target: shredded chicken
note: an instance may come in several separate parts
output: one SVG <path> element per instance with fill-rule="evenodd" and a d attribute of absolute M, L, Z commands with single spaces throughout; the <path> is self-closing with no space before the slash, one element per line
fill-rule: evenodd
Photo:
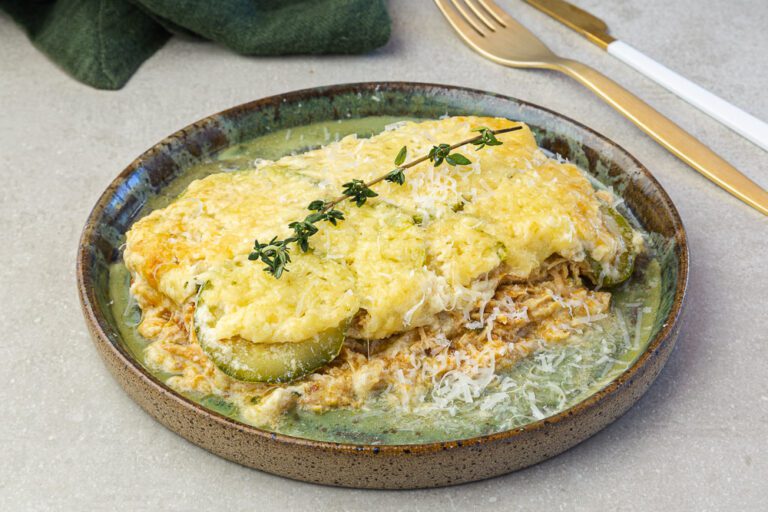
<path fill-rule="evenodd" d="M 170 304 L 146 310 L 138 331 L 144 336 L 156 340 L 146 348 L 146 359 L 155 369 L 172 374 L 167 383 L 178 391 L 219 396 L 236 404 L 245 420 L 260 426 L 273 426 L 284 412 L 294 407 L 320 412 L 335 408 L 360 408 L 372 397 L 380 397 L 397 407 L 408 409 L 438 396 L 458 373 L 479 378 L 510 366 L 533 351 L 542 342 L 566 342 L 569 336 L 591 322 L 601 319 L 608 312 L 610 296 L 608 292 L 591 290 L 582 284 L 577 266 L 563 259 L 550 259 L 526 281 L 502 273 L 494 297 L 474 310 L 468 319 L 458 312 L 442 312 L 433 327 L 421 327 L 375 342 L 349 338 L 335 362 L 298 381 L 280 385 L 241 382 L 229 377 L 217 368 L 199 346 L 191 329 L 194 303 L 190 302 L 178 314 Z"/>

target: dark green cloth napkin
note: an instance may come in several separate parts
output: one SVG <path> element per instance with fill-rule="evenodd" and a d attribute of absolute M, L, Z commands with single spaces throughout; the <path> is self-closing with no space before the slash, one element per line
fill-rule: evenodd
<path fill-rule="evenodd" d="M 318 54 L 334 53 L 339 54 L 366 53 L 386 43 L 390 34 L 390 21 L 383 0 L 0 0 L 0 7 L 24 28 L 35 46 L 79 81 L 100 89 L 120 89 L 142 63 L 163 45 L 171 33 L 181 33 L 216 41 L 239 53 L 253 55 Z"/>

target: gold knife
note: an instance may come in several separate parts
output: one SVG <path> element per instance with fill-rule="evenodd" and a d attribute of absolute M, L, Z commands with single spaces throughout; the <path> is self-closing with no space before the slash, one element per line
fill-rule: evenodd
<path fill-rule="evenodd" d="M 601 48 L 686 101 L 768 152 L 768 124 L 733 105 L 650 58 L 628 44 L 611 36 L 604 21 L 564 0 L 524 0 L 529 4 L 576 31 Z"/>
<path fill-rule="evenodd" d="M 517 68 L 548 69 L 564 73 L 586 87 L 628 119 L 657 142 L 695 170 L 722 188 L 763 214 L 768 215 L 768 192 L 755 183 L 697 139 L 614 81 L 583 63 L 556 55 L 537 37 L 496 5 L 493 0 L 434 0 L 441 12 L 469 46 L 485 57 L 502 65 Z"/>

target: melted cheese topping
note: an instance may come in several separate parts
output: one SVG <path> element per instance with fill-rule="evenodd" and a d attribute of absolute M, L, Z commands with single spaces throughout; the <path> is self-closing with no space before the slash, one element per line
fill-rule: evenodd
<path fill-rule="evenodd" d="M 206 339 L 227 339 L 238 336 L 251 340 L 271 340 L 302 341 L 313 337 L 318 333 L 341 325 L 356 313 L 361 303 L 353 292 L 354 277 L 348 268 L 341 263 L 325 261 L 313 254 L 306 254 L 294 261 L 290 271 L 284 274 L 279 280 L 264 272 L 260 263 L 254 263 L 242 257 L 238 257 L 232 262 L 219 265 L 206 272 L 205 292 L 215 297 L 215 301 L 203 303 L 199 297 L 196 306 L 198 310 L 196 327 L 201 331 L 213 329 L 214 333 L 206 335 Z"/>
<path fill-rule="evenodd" d="M 288 274 L 277 280 L 262 271 L 262 263 L 246 261 L 255 237 L 262 241 L 289 236 L 288 223 L 304 218 L 309 201 L 333 198 L 349 179 L 370 180 L 393 168 L 392 158 L 405 144 L 411 156 L 426 154 L 433 144 L 469 139 L 481 125 L 497 130 L 515 124 L 506 119 L 456 117 L 419 123 L 408 122 L 366 140 L 350 136 L 322 148 L 273 162 L 265 161 L 252 170 L 218 174 L 194 182 L 174 203 L 139 220 L 128 233 L 124 259 L 134 278 L 134 294 L 145 313 L 161 301 L 181 308 L 195 301 L 195 291 L 207 282 L 205 327 L 215 340 L 238 336 L 254 343 L 300 342 L 347 320 L 353 320 L 349 335 L 374 341 L 417 327 L 435 324 L 441 311 L 472 311 L 483 296 L 488 301 L 485 276 L 503 265 L 506 273 L 525 279 L 555 253 L 575 262 L 583 261 L 587 253 L 600 262 L 613 259 L 623 243 L 605 225 L 597 195 L 585 176 L 574 166 L 549 159 L 539 150 L 528 127 L 498 137 L 504 145 L 484 148 L 465 147 L 458 150 L 472 161 L 471 165 L 434 168 L 429 161 L 407 170 L 405 186 L 384 182 L 375 187 L 380 196 L 359 209 L 349 202 L 341 206 L 347 219 L 334 227 L 324 222 L 311 241 L 313 251 L 305 254 L 294 248 Z"/>

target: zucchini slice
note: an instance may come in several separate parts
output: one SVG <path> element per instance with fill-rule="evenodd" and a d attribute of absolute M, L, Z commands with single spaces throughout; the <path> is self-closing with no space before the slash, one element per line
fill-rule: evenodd
<path fill-rule="evenodd" d="M 199 344 L 218 368 L 231 377 L 241 381 L 275 383 L 283 383 L 292 381 L 311 373 L 334 360 L 338 356 L 345 339 L 345 329 L 340 327 L 318 334 L 315 338 L 301 342 L 269 343 L 253 343 L 242 338 L 211 341 L 204 338 L 197 329 Z"/>
<path fill-rule="evenodd" d="M 587 261 L 591 271 L 587 275 L 594 284 L 604 287 L 612 287 L 622 283 L 632 276 L 636 255 L 633 242 L 634 231 L 627 219 L 614 208 L 602 203 L 601 210 L 609 230 L 622 237 L 624 249 L 615 259 L 613 264 L 605 265 L 588 256 Z"/>
<path fill-rule="evenodd" d="M 337 327 L 328 329 L 305 341 L 294 342 L 254 343 L 239 336 L 225 339 L 213 339 L 210 329 L 201 328 L 204 321 L 198 313 L 205 310 L 204 297 L 208 283 L 204 283 L 198 292 L 197 305 L 194 316 L 196 337 L 201 347 L 219 369 L 231 377 L 241 381 L 273 383 L 283 383 L 292 381 L 311 373 L 334 360 L 338 356 L 345 340 L 348 320 Z"/>

